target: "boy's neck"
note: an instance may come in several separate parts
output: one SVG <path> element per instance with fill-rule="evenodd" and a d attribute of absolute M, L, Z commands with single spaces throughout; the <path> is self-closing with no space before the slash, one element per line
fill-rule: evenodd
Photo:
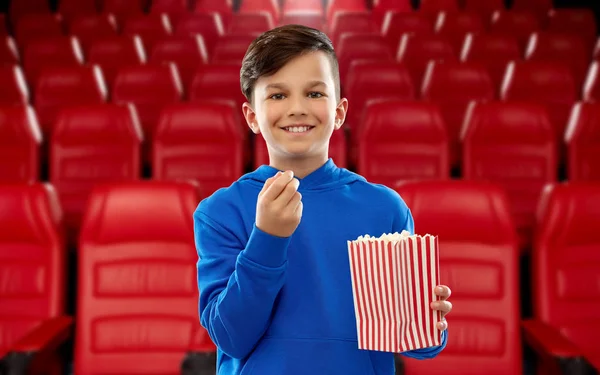
<path fill-rule="evenodd" d="M 301 179 L 305 177 L 321 167 L 327 162 L 329 158 L 327 154 L 306 158 L 299 159 L 281 158 L 271 158 L 270 162 L 270 166 L 282 171 L 290 170 L 294 172 L 294 176 Z"/>

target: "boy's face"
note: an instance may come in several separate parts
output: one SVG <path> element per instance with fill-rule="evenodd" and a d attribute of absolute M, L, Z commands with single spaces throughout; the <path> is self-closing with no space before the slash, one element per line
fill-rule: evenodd
<path fill-rule="evenodd" d="M 332 67 L 328 56 L 324 52 L 318 51 L 300 55 L 290 61 L 273 75 L 259 78 L 255 85 L 252 105 L 245 103 L 243 109 L 248 124 L 255 134 L 261 133 L 268 145 L 270 157 L 278 159 L 292 159 L 327 156 L 329 141 L 333 131 L 340 128 L 345 118 L 347 107 L 347 100 L 343 99 L 337 102 Z"/>

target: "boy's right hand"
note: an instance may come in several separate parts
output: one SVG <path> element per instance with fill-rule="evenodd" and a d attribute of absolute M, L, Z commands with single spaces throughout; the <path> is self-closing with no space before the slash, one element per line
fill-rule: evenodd
<path fill-rule="evenodd" d="M 277 237 L 288 237 L 292 235 L 298 226 L 302 215 L 303 207 L 301 199 L 301 194 L 297 191 L 300 180 L 293 178 L 293 171 L 287 171 L 283 173 L 279 172 L 271 178 L 267 179 L 261 191 L 258 196 L 256 214 L 256 224 L 257 228 L 264 232 Z"/>

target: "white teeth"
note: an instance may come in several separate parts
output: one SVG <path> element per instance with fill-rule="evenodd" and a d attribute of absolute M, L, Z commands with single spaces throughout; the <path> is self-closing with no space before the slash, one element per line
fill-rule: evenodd
<path fill-rule="evenodd" d="M 301 132 L 305 132 L 311 129 L 310 128 L 309 126 L 294 126 L 292 127 L 287 127 L 285 128 L 287 131 L 299 133 Z"/>

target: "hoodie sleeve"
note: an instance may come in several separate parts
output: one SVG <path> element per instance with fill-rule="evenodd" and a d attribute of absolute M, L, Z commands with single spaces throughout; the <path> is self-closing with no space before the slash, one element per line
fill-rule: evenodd
<path fill-rule="evenodd" d="M 405 352 L 401 353 L 403 356 L 421 360 L 435 358 L 446 346 L 447 342 L 448 330 L 442 331 L 441 344 L 437 346 Z M 403 230 L 407 230 L 410 234 L 415 234 L 414 227 L 414 220 L 410 211 L 403 202 L 404 207 L 402 211 L 403 213 L 394 218 L 393 232 L 400 232 Z"/>
<path fill-rule="evenodd" d="M 287 251 L 290 239 L 271 236 L 254 226 L 246 244 L 228 226 L 222 225 L 205 214 L 199 208 L 194 215 L 195 242 L 198 255 L 197 270 L 197 278 L 200 295 L 199 302 L 199 312 L 201 324 L 205 327 L 214 343 L 226 354 L 233 358 L 242 359 L 250 353 L 269 326 L 275 299 L 283 285 L 287 266 Z"/>

